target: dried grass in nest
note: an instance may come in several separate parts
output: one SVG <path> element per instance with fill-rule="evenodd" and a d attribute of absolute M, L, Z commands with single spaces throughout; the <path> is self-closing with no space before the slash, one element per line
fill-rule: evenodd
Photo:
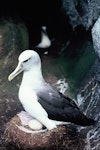
<path fill-rule="evenodd" d="M 11 119 L 10 122 L 7 123 L 6 128 L 4 133 L 4 137 L 7 148 L 8 148 L 9 146 L 10 150 L 29 150 L 63 150 L 82 150 L 84 146 L 84 142 L 79 136 L 75 135 L 74 135 L 73 131 L 72 131 L 64 126 L 59 126 L 55 129 L 53 129 L 47 132 L 35 134 L 31 133 L 27 133 L 19 129 L 18 126 L 20 126 L 20 121 L 17 115 Z"/>

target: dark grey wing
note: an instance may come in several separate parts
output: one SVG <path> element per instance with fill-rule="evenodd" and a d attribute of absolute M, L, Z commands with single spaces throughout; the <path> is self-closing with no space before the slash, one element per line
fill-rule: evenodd
<path fill-rule="evenodd" d="M 63 121 L 67 122 L 71 122 L 79 125 L 85 126 L 90 125 L 94 122 L 93 120 L 86 117 L 80 110 L 74 101 L 67 97 L 55 90 L 50 86 L 48 84 L 42 89 L 37 91 L 38 100 L 39 102 L 46 111 L 48 113 L 48 117 L 53 120 Z"/>
<path fill-rule="evenodd" d="M 46 86 L 42 89 L 37 91 L 38 100 L 39 102 L 46 111 L 48 113 L 48 117 L 53 120 L 63 121 L 67 122 L 71 122 L 76 124 L 83 125 L 83 126 L 88 125 L 90 124 L 89 120 L 80 110 L 74 101 L 67 97 L 66 97 L 57 91 L 52 89 L 53 88 L 48 85 Z"/>

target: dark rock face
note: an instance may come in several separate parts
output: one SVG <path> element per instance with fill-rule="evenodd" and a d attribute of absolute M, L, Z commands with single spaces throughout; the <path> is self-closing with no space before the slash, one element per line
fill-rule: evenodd
<path fill-rule="evenodd" d="M 89 1 L 87 0 L 80 0 L 82 1 L 74 0 L 63 0 L 62 2 L 62 6 L 63 10 L 67 17 L 69 17 L 71 25 L 72 25 L 73 29 L 76 28 L 76 27 L 81 25 L 87 30 L 91 29 L 91 27 L 93 27 L 92 29 L 92 33 L 93 45 L 96 52 L 100 59 L 100 33 L 99 35 L 100 19 L 99 15 L 100 13 L 100 1 L 96 0 Z M 96 22 L 95 24 L 93 23 Z"/>
<path fill-rule="evenodd" d="M 86 150 L 90 149 L 88 150 L 94 149 L 98 150 L 100 146 L 100 109 L 99 111 L 100 107 L 100 70 L 99 72 L 100 68 L 100 63 L 97 59 L 92 68 L 89 74 L 89 78 L 87 78 L 85 82 L 85 86 L 81 89 L 83 90 L 79 90 L 79 94 L 80 92 L 82 102 L 80 106 L 82 110 L 85 114 L 90 117 L 95 118 L 96 122 L 95 126 L 91 127 L 89 127 L 86 129 L 85 130 L 83 129 L 79 132 L 83 133 L 86 137 L 86 143 L 85 148 Z"/>
<path fill-rule="evenodd" d="M 86 0 L 80 0 L 82 1 L 76 0 L 63 0 L 63 4 L 64 14 L 65 12 L 66 16 L 69 16 L 70 20 L 71 25 L 72 23 L 73 28 L 77 27 L 78 25 L 82 25 L 87 29 L 89 29 L 97 19 L 99 17 L 100 11 L 100 1 L 96 0 L 90 0 L 92 1 L 88 0 L 90 1 Z"/>
<path fill-rule="evenodd" d="M 100 17 L 99 17 L 94 25 L 92 29 L 92 33 L 93 45 L 96 52 L 100 59 Z"/>
<path fill-rule="evenodd" d="M 13 87 L 11 90 L 10 83 L 8 86 L 8 81 L 7 79 L 9 74 L 14 67 L 17 59 L 17 54 L 18 56 L 19 50 L 23 51 L 22 50 L 28 47 L 28 35 L 27 30 L 25 26 L 22 22 L 17 23 L 17 24 L 10 18 L 6 20 L 4 19 L 0 19 L 0 108 L 1 106 L 0 113 L 0 149 L 5 149 L 3 145 L 2 137 L 2 133 L 3 133 L 5 127 L 5 123 L 15 114 L 16 114 L 17 109 L 21 110 L 20 109 L 21 106 L 20 103 L 18 105 L 18 101 L 14 100 L 12 94 L 13 92 L 14 94 L 15 95 L 16 91 L 15 93 L 16 90 L 13 91 Z M 10 97 L 8 96 L 9 94 L 10 96 Z M 7 114 L 11 113 L 10 114 L 10 115 Z M 13 110 L 11 109 L 14 108 Z M 9 93 L 10 91 L 11 93 Z"/>
<path fill-rule="evenodd" d="M 12 20 L 9 18 L 9 20 L 0 20 L 0 67 L 1 65 L 0 70 L 0 85 L 1 83 L 0 91 L 0 95 L 2 95 L 6 93 L 7 94 L 6 92 L 7 92 L 9 88 L 6 91 L 7 86 L 6 87 L 7 81 L 8 76 L 9 72 L 13 69 L 14 65 L 14 63 L 17 59 L 17 56 L 20 50 L 21 52 L 22 50 L 27 48 L 28 46 L 28 35 L 27 30 L 25 26 L 22 22 L 17 23 L 17 24 Z"/>

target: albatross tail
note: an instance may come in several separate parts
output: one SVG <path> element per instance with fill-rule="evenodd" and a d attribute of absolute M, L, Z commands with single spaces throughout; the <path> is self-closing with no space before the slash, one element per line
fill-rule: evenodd
<path fill-rule="evenodd" d="M 87 126 L 94 125 L 96 124 L 96 121 L 94 119 L 86 117 L 85 115 L 81 115 L 80 121 L 75 123 L 83 126 Z"/>
<path fill-rule="evenodd" d="M 86 116 L 86 121 L 85 119 L 83 123 L 82 121 L 83 126 L 88 126 L 97 124 L 96 123 L 96 121 L 90 118 L 87 118 Z"/>

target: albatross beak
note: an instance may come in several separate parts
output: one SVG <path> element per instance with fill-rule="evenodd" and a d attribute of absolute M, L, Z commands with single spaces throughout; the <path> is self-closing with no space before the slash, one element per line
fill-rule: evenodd
<path fill-rule="evenodd" d="M 15 70 L 8 76 L 8 80 L 10 81 L 23 71 L 23 66 L 22 68 L 21 62 L 19 62 Z"/>

